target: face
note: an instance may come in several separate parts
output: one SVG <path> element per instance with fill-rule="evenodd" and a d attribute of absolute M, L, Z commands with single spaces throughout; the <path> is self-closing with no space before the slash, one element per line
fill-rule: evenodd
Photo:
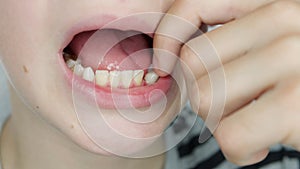
<path fill-rule="evenodd" d="M 172 77 L 156 79 L 155 75 L 148 71 L 151 61 L 151 37 L 156 27 L 161 15 L 138 15 L 147 12 L 165 12 L 173 2 L 166 0 L 113 0 L 107 1 L 91 0 L 87 1 L 55 0 L 33 0 L 29 1 L 7 0 L 0 0 L 0 52 L 1 58 L 14 86 L 19 94 L 31 108 L 50 124 L 80 146 L 89 151 L 103 154 L 123 152 L 134 152 L 144 148 L 155 140 L 165 129 L 174 118 L 179 109 L 180 97 L 177 86 Z M 103 57 L 99 57 L 99 53 L 103 53 L 105 49 L 110 49 Z"/>

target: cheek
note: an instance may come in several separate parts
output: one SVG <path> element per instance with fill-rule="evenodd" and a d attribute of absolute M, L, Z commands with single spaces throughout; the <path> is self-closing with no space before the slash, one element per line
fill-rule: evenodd
<path fill-rule="evenodd" d="M 12 0 L 1 0 L 0 3 L 0 17 L 1 23 L 0 21 L 1 29 L 1 41 L 5 40 L 3 36 L 4 35 L 8 35 L 6 34 L 12 35 L 15 37 L 14 41 L 18 41 L 17 37 L 30 33 L 34 33 L 36 34 L 35 30 L 42 22 L 43 14 L 41 6 L 42 6 L 42 1 L 32 0 L 28 0 L 33 2 L 24 1 Z M 32 39 L 29 35 L 27 39 Z M 33 34 L 28 34 L 31 35 Z"/>
<path fill-rule="evenodd" d="M 64 84 L 58 84 L 54 82 L 63 82 L 58 75 L 59 66 L 57 62 L 56 51 L 54 51 L 53 41 L 47 39 L 48 29 L 50 23 L 45 18 L 47 14 L 46 10 L 47 6 L 47 1 L 43 1 L 33 0 L 27 1 L 9 0 L 11 1 L 0 0 L 0 28 L 1 26 L 0 35 L 0 57 L 3 62 L 11 80 L 13 86 L 17 89 L 19 94 L 23 97 L 26 102 L 34 108 L 38 107 L 40 108 L 47 107 L 46 105 L 57 103 L 58 102 L 54 102 L 55 98 L 60 98 L 58 92 Z"/>
<path fill-rule="evenodd" d="M 0 58 L 3 63 L 11 81 L 11 85 L 16 89 L 18 94 L 26 104 L 28 106 L 39 114 L 48 122 L 60 130 L 67 133 L 70 125 L 77 122 L 71 102 L 71 92 L 66 90 L 68 87 L 61 75 L 60 68 L 57 57 L 57 49 L 55 49 L 54 42 L 50 40 L 45 40 L 47 36 L 47 29 L 44 28 L 48 26 L 43 21 L 42 5 L 38 2 L 18 1 L 13 0 L 9 1 L 0 0 L 0 28 Z"/>
<path fill-rule="evenodd" d="M 38 30 L 41 26 L 39 22 L 41 15 L 34 15 L 38 10 L 34 8 L 40 4 L 36 3 L 31 3 L 18 1 L 14 0 L 8 1 L 0 0 L 0 28 L 1 26 L 0 35 L 0 57 L 9 73 L 13 81 L 15 81 L 15 84 L 24 84 L 21 86 L 30 86 L 30 76 L 26 76 L 31 72 L 33 66 L 37 61 L 33 58 L 38 54 L 37 51 L 38 47 L 37 43 L 41 34 Z"/>

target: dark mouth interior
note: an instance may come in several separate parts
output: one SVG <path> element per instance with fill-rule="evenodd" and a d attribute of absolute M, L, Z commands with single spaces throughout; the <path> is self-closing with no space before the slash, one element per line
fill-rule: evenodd
<path fill-rule="evenodd" d="M 63 54 L 65 62 L 67 59 L 77 60 L 78 56 L 78 52 L 74 49 L 74 44 L 79 43 L 81 44 L 79 46 L 83 47 L 85 43 L 88 39 L 87 37 L 92 36 L 95 32 L 100 31 L 111 31 L 115 32 L 119 34 L 126 34 L 130 33 L 135 35 L 131 36 L 130 36 L 120 41 L 118 44 L 128 44 L 130 38 L 131 39 L 139 39 L 139 42 L 145 43 L 147 46 L 147 48 L 152 49 L 153 47 L 153 39 L 147 34 L 137 31 L 132 30 L 124 31 L 119 30 L 115 29 L 104 29 L 100 30 L 96 30 L 86 31 L 79 33 L 75 35 L 70 43 L 65 47 L 63 51 L 64 55 Z M 130 46 L 139 45 L 137 40 L 136 45 L 135 42 L 130 44 Z M 105 43 L 100 40 L 99 43 L 100 46 L 102 44 L 100 43 Z M 81 37 L 84 37 L 84 40 L 82 40 L 83 38 Z M 134 52 L 136 51 L 131 51 Z"/>

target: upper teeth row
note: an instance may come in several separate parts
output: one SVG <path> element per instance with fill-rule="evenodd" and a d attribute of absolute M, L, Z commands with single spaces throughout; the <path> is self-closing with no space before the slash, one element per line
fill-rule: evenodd
<path fill-rule="evenodd" d="M 83 67 L 77 59 L 77 61 L 71 60 L 73 59 L 68 59 L 66 63 L 68 67 L 72 70 L 74 74 L 81 77 L 86 80 L 91 82 L 95 82 L 98 85 L 103 87 L 110 86 L 114 88 L 120 87 L 127 88 L 131 87 L 132 86 L 141 86 L 143 82 L 143 78 L 144 79 L 146 84 L 151 85 L 149 84 L 153 84 L 158 80 L 159 76 L 155 73 L 152 71 L 148 72 L 144 77 L 144 71 L 142 70 L 132 70 L 116 71 L 100 70 L 96 70 L 95 73 L 91 67 Z"/>

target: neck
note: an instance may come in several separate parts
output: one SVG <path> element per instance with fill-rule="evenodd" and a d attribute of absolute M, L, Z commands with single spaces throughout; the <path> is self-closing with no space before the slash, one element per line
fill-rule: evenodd
<path fill-rule="evenodd" d="M 52 168 L 63 169 L 69 168 L 76 169 L 95 169 L 101 168 L 116 169 L 120 168 L 124 169 L 128 168 L 132 169 L 137 168 L 155 168 L 159 169 L 163 168 L 164 156 L 162 155 L 154 157 L 142 159 L 133 159 L 110 156 L 105 156 L 96 154 L 86 151 L 75 144 L 63 135 L 56 129 L 47 123 L 37 115 L 32 112 L 19 98 L 14 91 L 11 90 L 11 95 L 12 115 L 4 127 L 1 140 L 1 147 L 2 163 L 5 169 L 12 169 L 16 168 L 21 169 L 35 169 L 39 168 L 48 169 Z"/>

